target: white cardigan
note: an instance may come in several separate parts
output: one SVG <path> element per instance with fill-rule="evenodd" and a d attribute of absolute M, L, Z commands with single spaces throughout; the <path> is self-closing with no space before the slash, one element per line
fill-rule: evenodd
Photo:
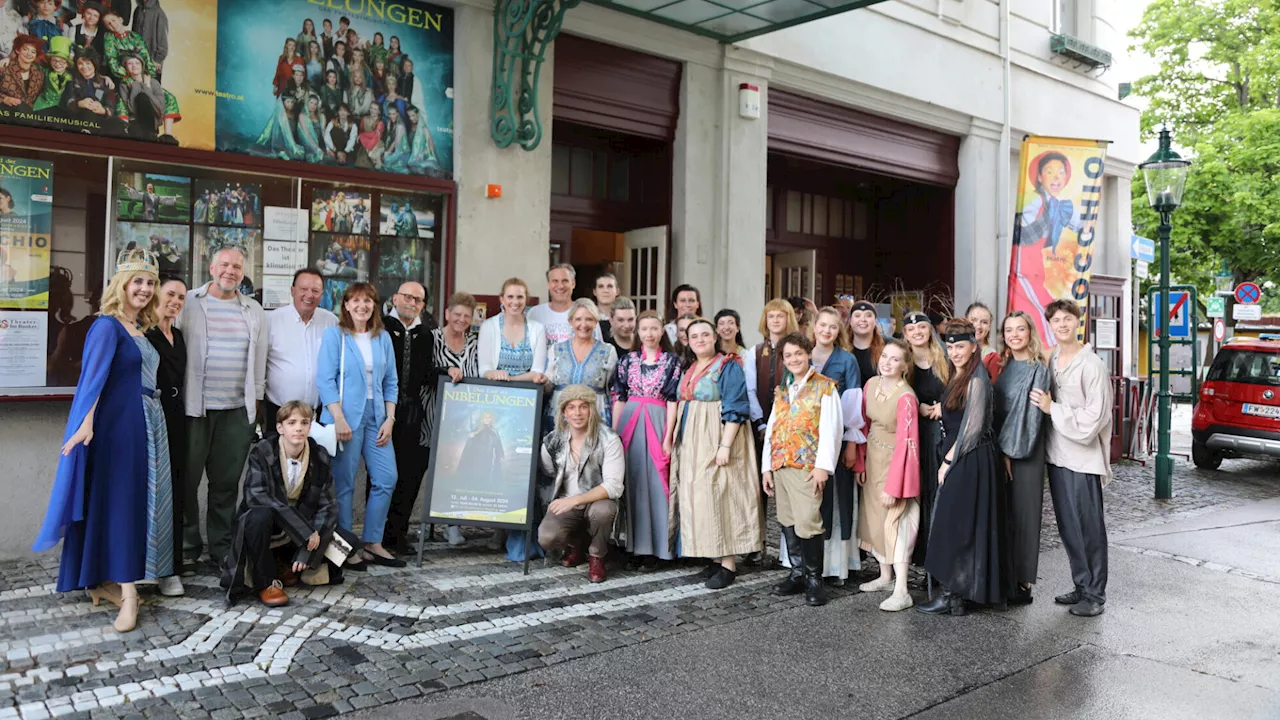
<path fill-rule="evenodd" d="M 496 315 L 482 322 L 479 330 L 478 347 L 478 364 L 481 377 L 486 373 L 497 369 L 500 355 L 502 336 L 499 322 L 502 315 Z M 541 323 L 525 318 L 526 334 L 533 352 L 533 362 L 530 372 L 545 373 L 547 362 L 547 346 L 544 326 Z"/>

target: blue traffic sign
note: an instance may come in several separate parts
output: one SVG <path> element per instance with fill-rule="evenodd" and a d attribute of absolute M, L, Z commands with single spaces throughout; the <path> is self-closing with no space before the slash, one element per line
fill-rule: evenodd
<path fill-rule="evenodd" d="M 1155 243 L 1153 240 L 1136 235 L 1131 235 L 1131 259 L 1137 260 L 1143 262 L 1151 263 L 1155 261 Z"/>
<path fill-rule="evenodd" d="M 1191 336 L 1190 310 L 1189 305 L 1189 293 L 1184 291 L 1175 291 L 1170 294 L 1169 326 L 1171 338 L 1187 338 Z M 1155 304 L 1154 312 L 1156 336 L 1162 331 L 1163 324 L 1160 311 L 1161 305 L 1161 295 L 1158 291 L 1152 294 L 1152 300 Z"/>

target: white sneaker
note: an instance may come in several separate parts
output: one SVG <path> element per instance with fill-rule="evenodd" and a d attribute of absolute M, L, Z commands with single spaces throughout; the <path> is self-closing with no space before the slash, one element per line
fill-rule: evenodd
<path fill-rule="evenodd" d="M 459 527 L 450 525 L 445 527 L 445 536 L 449 545 L 454 546 L 465 544 L 466 540 Z"/>
<path fill-rule="evenodd" d="M 158 586 L 160 594 L 166 597 L 179 597 L 185 595 L 185 589 L 179 577 L 175 575 L 171 576 L 165 577 L 158 579 Z"/>
<path fill-rule="evenodd" d="M 875 580 L 865 583 L 859 585 L 859 590 L 865 593 L 878 592 L 893 587 L 894 583 L 893 579 L 886 579 L 878 578 Z"/>
<path fill-rule="evenodd" d="M 910 608 L 915 604 L 912 597 L 908 592 L 901 595 L 895 593 L 881 603 L 879 607 L 881 610 L 889 612 L 897 612 Z"/>

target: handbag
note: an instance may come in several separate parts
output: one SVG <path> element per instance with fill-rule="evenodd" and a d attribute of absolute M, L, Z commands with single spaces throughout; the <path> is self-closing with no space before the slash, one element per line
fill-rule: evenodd
<path fill-rule="evenodd" d="M 337 440 L 336 424 L 324 425 L 317 420 L 310 425 L 309 436 L 328 451 L 331 457 L 343 448 L 342 442 Z M 345 369 L 345 333 L 342 333 L 340 356 L 339 396 L 339 406 L 342 402 L 344 393 Z"/>

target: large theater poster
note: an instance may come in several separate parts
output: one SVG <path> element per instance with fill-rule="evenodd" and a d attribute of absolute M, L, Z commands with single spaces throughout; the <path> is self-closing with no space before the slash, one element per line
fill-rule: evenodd
<path fill-rule="evenodd" d="M 0 122 L 68 131 L 396 173 L 450 177 L 452 170 L 453 64 L 453 11 L 415 0 L 90 0 L 79 3 L 33 0 L 30 17 L 22 17 L 6 3 L 0 10 L 0 55 L 8 60 L 0 72 Z"/>
<path fill-rule="evenodd" d="M 1107 148 L 1106 141 L 1051 138 L 1029 136 L 1022 143 L 1018 193 L 1012 245 L 1007 310 L 1025 310 L 1035 321 L 1039 333 L 1047 348 L 1057 344 L 1047 325 L 1043 311 L 1054 299 L 1071 298 L 1085 308 L 1087 304 Z"/>
<path fill-rule="evenodd" d="M 529 526 L 536 479 L 540 432 L 541 386 L 529 383 L 468 380 L 460 384 L 452 384 L 447 376 L 438 381 L 436 417 L 428 482 L 426 518 L 428 522 L 522 529 Z"/>
<path fill-rule="evenodd" d="M 53 195 L 53 163 L 10 157 L 0 157 L 0 308 L 17 309 L 48 309 L 50 265 L 50 239 Z"/>

